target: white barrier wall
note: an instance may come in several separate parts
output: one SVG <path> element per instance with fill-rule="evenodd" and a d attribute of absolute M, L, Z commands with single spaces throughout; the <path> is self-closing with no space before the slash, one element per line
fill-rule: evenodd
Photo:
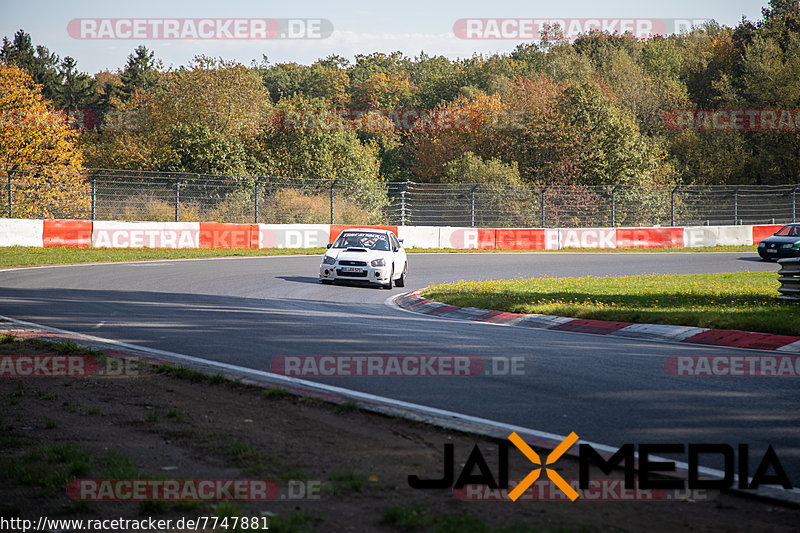
<path fill-rule="evenodd" d="M 43 247 L 43 220 L 31 219 L 0 219 L 0 246 L 14 246 Z"/>
<path fill-rule="evenodd" d="M 326 247 L 329 241 L 330 233 L 330 226 L 326 224 L 258 224 L 259 232 L 259 248 L 307 248 Z"/>
<path fill-rule="evenodd" d="M 403 240 L 403 246 L 409 248 L 441 248 L 440 237 L 440 227 L 418 226 L 398 226 L 398 238 Z"/>
<path fill-rule="evenodd" d="M 753 231 L 751 226 L 736 225 L 738 226 L 718 226 L 718 238 L 717 245 L 721 246 L 726 245 L 736 246 L 737 245 L 753 245 L 752 235 Z"/>
<path fill-rule="evenodd" d="M 562 228 L 558 230 L 559 236 L 559 249 L 574 248 L 616 248 L 616 230 L 613 228 Z"/>
<path fill-rule="evenodd" d="M 690 226 L 684 228 L 684 247 L 709 247 L 727 245 L 733 246 L 742 245 L 753 245 L 753 226 L 736 225 L 738 226 Z"/>

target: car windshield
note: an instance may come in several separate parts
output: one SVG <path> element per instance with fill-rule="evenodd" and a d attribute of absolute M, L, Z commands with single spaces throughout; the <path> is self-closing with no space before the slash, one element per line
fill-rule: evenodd
<path fill-rule="evenodd" d="M 777 236 L 800 236 L 800 226 L 787 225 L 782 228 L 774 234 Z"/>
<path fill-rule="evenodd" d="M 360 232 L 349 232 L 341 234 L 332 247 L 335 248 L 364 248 L 372 250 L 387 251 L 391 250 L 387 234 Z"/>

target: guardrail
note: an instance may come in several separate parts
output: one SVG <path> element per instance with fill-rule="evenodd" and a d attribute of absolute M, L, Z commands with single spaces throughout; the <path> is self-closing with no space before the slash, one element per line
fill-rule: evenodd
<path fill-rule="evenodd" d="M 643 248 L 664 247 L 677 248 L 710 247 L 722 245 L 753 245 L 782 226 L 714 226 L 607 228 L 492 228 L 412 226 L 381 226 L 306 224 L 245 224 L 210 222 L 169 222 L 145 221 L 24 219 L 0 218 L 0 246 L 29 246 L 34 247 L 67 246 L 106 248 L 306 248 L 323 247 L 334 240 L 342 230 L 354 227 L 377 227 L 393 231 L 410 248 L 436 248 L 506 250 L 554 250 L 576 248 Z"/>
<path fill-rule="evenodd" d="M 781 285 L 777 290 L 782 294 L 778 297 L 781 299 L 795 301 L 800 301 L 800 258 L 787 258 L 778 260 L 781 268 L 778 272 Z"/>

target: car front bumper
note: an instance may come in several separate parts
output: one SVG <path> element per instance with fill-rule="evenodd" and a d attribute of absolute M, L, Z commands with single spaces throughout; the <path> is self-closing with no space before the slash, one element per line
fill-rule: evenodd
<path fill-rule="evenodd" d="M 391 274 L 391 266 L 379 267 L 366 266 L 352 267 L 344 267 L 337 264 L 335 265 L 321 264 L 319 274 L 320 281 L 346 281 L 365 282 L 383 284 L 387 283 Z M 352 269 L 356 271 L 343 271 L 344 268 Z"/>
<path fill-rule="evenodd" d="M 796 257 L 800 257 L 800 249 L 792 248 L 783 248 L 775 247 L 777 248 L 758 247 L 758 253 L 761 258 L 766 259 L 792 258 Z"/>

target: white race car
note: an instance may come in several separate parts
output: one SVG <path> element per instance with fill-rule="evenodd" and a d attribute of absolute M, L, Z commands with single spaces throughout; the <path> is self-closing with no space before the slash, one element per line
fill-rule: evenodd
<path fill-rule="evenodd" d="M 408 268 L 406 251 L 402 247 L 401 242 L 392 231 L 379 229 L 349 229 L 342 232 L 334 243 L 328 245 L 328 250 L 323 257 L 319 273 L 320 283 L 331 283 L 338 280 L 345 281 L 360 281 L 381 284 L 384 288 L 391 289 L 393 283 L 400 288 L 405 286 Z"/>

